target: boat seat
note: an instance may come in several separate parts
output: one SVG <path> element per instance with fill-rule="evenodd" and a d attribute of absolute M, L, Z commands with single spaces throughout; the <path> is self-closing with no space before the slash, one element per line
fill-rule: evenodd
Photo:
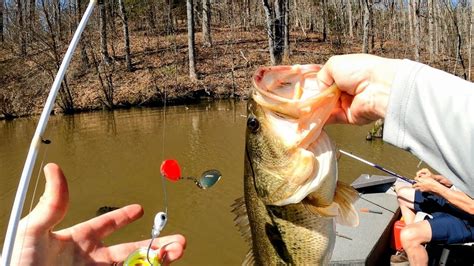
<path fill-rule="evenodd" d="M 470 242 L 466 243 L 446 244 L 440 244 L 444 247 L 443 248 L 439 261 L 438 265 L 443 266 L 445 266 L 447 262 L 449 255 L 450 251 L 450 247 L 463 246 L 468 246 L 472 247 L 474 246 L 474 242 Z M 422 221 L 426 219 L 430 219 L 433 217 L 429 214 L 424 212 L 417 212 L 415 216 L 414 222 L 418 222 Z"/>

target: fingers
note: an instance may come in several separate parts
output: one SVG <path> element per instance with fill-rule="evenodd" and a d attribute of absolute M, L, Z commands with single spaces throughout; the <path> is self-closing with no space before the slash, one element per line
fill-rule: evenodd
<path fill-rule="evenodd" d="M 428 176 L 430 176 L 433 174 L 426 168 L 424 168 L 422 169 L 418 171 L 417 170 L 416 177 Z"/>
<path fill-rule="evenodd" d="M 80 234 L 84 237 L 92 235 L 97 238 L 100 239 L 104 238 L 121 228 L 133 222 L 143 216 L 143 209 L 139 204 L 134 204 L 123 207 L 87 221 L 65 230 L 71 230 L 68 232 L 74 232 Z"/>
<path fill-rule="evenodd" d="M 334 83 L 333 72 L 333 67 L 334 57 L 331 57 L 326 63 L 323 67 L 318 73 L 317 76 L 318 84 L 321 89 L 325 89 Z"/>
<path fill-rule="evenodd" d="M 327 121 L 326 124 L 334 124 L 343 123 L 345 124 L 350 123 L 353 121 L 352 116 L 350 109 L 351 104 L 352 102 L 353 96 L 347 94 L 343 92 L 342 92 L 339 100 L 336 106 L 332 111 L 330 116 Z"/>
<path fill-rule="evenodd" d="M 160 259 L 163 259 L 165 265 L 169 263 L 177 260 L 183 256 L 184 249 L 186 248 L 186 242 L 185 238 L 181 235 L 173 235 L 156 238 L 153 242 L 152 249 L 157 250 L 159 249 L 159 253 Z M 130 243 L 119 244 L 108 248 L 111 261 L 124 261 L 128 255 L 139 248 L 148 247 L 150 239 L 146 240 Z"/>
<path fill-rule="evenodd" d="M 36 230 L 40 232 L 50 230 L 64 218 L 67 210 L 69 200 L 69 196 L 67 182 L 62 171 L 58 165 L 51 163 L 44 166 L 44 172 L 46 181 L 45 190 L 37 205 L 28 216 L 29 226 L 29 230 Z"/>

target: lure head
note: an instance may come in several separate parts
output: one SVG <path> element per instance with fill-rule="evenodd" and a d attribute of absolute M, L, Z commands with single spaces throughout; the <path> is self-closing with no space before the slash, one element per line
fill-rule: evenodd
<path fill-rule="evenodd" d="M 152 231 L 152 235 L 153 237 L 157 237 L 160 233 L 166 224 L 167 220 L 167 214 L 164 212 L 159 212 L 155 215 L 154 222 L 154 223 Z"/>

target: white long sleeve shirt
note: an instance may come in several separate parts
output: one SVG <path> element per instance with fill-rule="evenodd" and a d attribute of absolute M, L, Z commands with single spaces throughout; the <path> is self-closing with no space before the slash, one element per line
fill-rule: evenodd
<path fill-rule="evenodd" d="M 428 164 L 434 169 L 452 181 L 455 186 L 469 195 L 474 197 L 474 83 L 469 82 L 450 74 L 423 64 L 404 59 L 400 63 L 393 82 L 385 119 L 384 132 L 384 141 L 409 151 Z"/>

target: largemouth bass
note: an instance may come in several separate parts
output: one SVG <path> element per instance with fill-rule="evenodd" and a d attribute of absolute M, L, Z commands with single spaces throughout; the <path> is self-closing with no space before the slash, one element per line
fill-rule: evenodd
<path fill-rule="evenodd" d="M 340 92 L 334 85 L 324 90 L 319 89 L 316 74 L 321 69 L 319 65 L 263 67 L 257 70 L 253 78 L 254 88 L 249 99 L 246 138 L 244 188 L 244 198 L 236 201 L 233 211 L 237 216 L 235 221 L 242 234 L 251 244 L 251 248 L 244 262 L 247 265 L 325 265 L 329 263 L 335 241 L 335 220 L 342 224 L 354 226 L 358 225 L 358 215 L 352 204 L 358 195 L 352 188 L 337 181 L 337 170 L 336 151 L 332 142 L 322 128 L 340 97 Z"/>

